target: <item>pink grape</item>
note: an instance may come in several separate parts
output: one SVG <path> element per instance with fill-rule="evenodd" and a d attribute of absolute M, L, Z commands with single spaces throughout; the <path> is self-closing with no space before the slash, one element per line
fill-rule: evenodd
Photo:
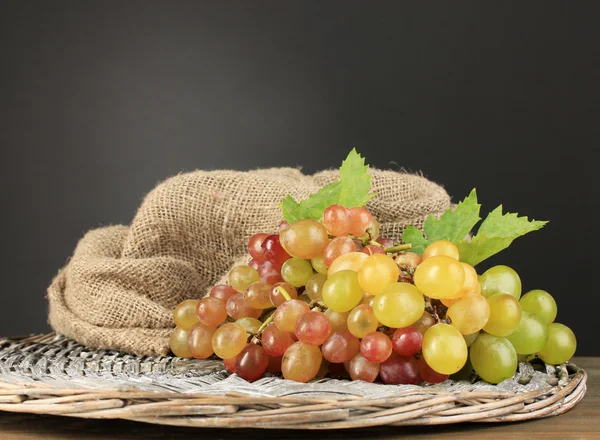
<path fill-rule="evenodd" d="M 248 263 L 248 267 L 249 266 L 254 269 L 258 271 L 260 264 L 259 262 L 253 259 Z"/>
<path fill-rule="evenodd" d="M 324 261 L 327 266 L 330 266 L 333 262 L 336 259 L 340 256 L 352 252 L 356 252 L 356 244 L 351 238 L 347 237 L 336 237 L 328 244 L 323 253 Z"/>
<path fill-rule="evenodd" d="M 362 340 L 360 346 L 360 350 L 363 356 L 368 362 L 379 363 L 383 362 L 389 358 L 393 349 L 392 342 L 388 336 L 382 333 L 376 331 L 367 334 Z"/>
<path fill-rule="evenodd" d="M 369 245 L 365 247 L 360 251 L 368 255 L 381 254 L 385 254 L 385 252 L 383 248 L 379 246 L 373 245 Z"/>
<path fill-rule="evenodd" d="M 411 356 L 419 351 L 421 348 L 423 337 L 422 333 L 417 328 L 411 327 L 396 329 L 392 337 L 392 343 L 394 351 L 401 356 Z"/>
<path fill-rule="evenodd" d="M 350 232 L 352 221 L 350 211 L 346 208 L 340 205 L 335 204 L 330 206 L 323 212 L 323 224 L 329 233 L 334 236 L 347 236 Z"/>
<path fill-rule="evenodd" d="M 237 356 L 234 357 L 226 359 L 223 359 L 223 364 L 224 362 L 225 367 L 229 372 L 234 373 L 235 373 L 235 369 L 237 361 Z"/>
<path fill-rule="evenodd" d="M 284 243 L 284 247 L 295 257 L 303 259 L 310 259 L 322 255 L 329 242 L 328 234 L 324 226 L 320 223 L 314 220 L 304 219 L 294 223 L 286 230 L 282 231 L 281 235 Z"/>
<path fill-rule="evenodd" d="M 297 322 L 295 333 L 299 341 L 312 345 L 320 345 L 324 343 L 331 334 L 331 325 L 327 317 L 323 313 L 316 311 L 310 311 L 302 316 Z"/>
<path fill-rule="evenodd" d="M 349 361 L 360 351 L 360 341 L 348 331 L 334 332 L 323 344 L 321 348 L 324 358 L 328 361 L 334 363 L 341 363 Z"/>
<path fill-rule="evenodd" d="M 317 346 L 305 344 L 302 342 L 296 342 L 287 349 L 282 360 L 282 373 L 284 378 L 300 382 L 307 382 L 311 380 L 316 376 L 320 369 L 322 361 L 322 357 L 321 352 Z"/>
<path fill-rule="evenodd" d="M 188 349 L 192 357 L 200 359 L 205 359 L 211 356 L 214 352 L 212 346 L 212 338 L 217 328 L 213 325 L 206 325 L 201 322 L 197 322 L 189 331 L 187 341 Z"/>
<path fill-rule="evenodd" d="M 228 300 L 226 304 L 226 310 L 228 315 L 235 320 L 246 317 L 258 318 L 262 315 L 262 310 L 253 308 L 248 304 L 244 297 L 242 293 L 237 293 Z"/>
<path fill-rule="evenodd" d="M 381 244 L 384 249 L 387 248 L 389 248 L 394 246 L 394 242 L 392 239 L 383 237 L 381 237 L 376 240 L 377 243 Z"/>
<path fill-rule="evenodd" d="M 227 302 L 229 298 L 230 298 L 238 293 L 234 288 L 228 285 L 220 284 L 222 285 L 215 285 L 211 290 L 209 296 L 217 298 Z"/>
<path fill-rule="evenodd" d="M 273 306 L 278 307 L 287 300 L 281 293 L 277 287 L 282 287 L 289 295 L 292 299 L 296 299 L 298 296 L 297 289 L 285 282 L 278 282 L 273 285 L 270 294 L 270 300 Z"/>
<path fill-rule="evenodd" d="M 278 269 L 272 261 L 266 261 L 260 264 L 258 270 L 259 275 L 261 280 L 270 284 L 274 284 L 283 281 L 280 271 L 280 266 Z"/>
<path fill-rule="evenodd" d="M 266 353 L 270 356 L 282 356 L 290 345 L 295 342 L 293 341 L 291 333 L 280 330 L 275 324 L 269 324 L 262 333 L 261 341 Z"/>
<path fill-rule="evenodd" d="M 289 228 L 290 226 L 289 222 L 285 221 L 287 220 L 282 220 L 279 224 L 276 231 L 277 233 L 278 234 L 282 232 L 285 229 Z"/>
<path fill-rule="evenodd" d="M 262 246 L 265 239 L 267 238 L 268 234 L 260 233 L 254 235 L 249 239 L 248 246 L 248 250 L 253 259 L 259 263 L 261 263 L 267 260 Z"/>
<path fill-rule="evenodd" d="M 209 326 L 215 326 L 224 322 L 227 318 L 226 302 L 220 299 L 209 296 L 199 300 L 196 309 L 196 314 L 202 323 Z"/>
<path fill-rule="evenodd" d="M 416 384 L 420 382 L 420 378 L 418 372 L 418 365 L 416 359 L 411 356 L 409 357 L 401 356 L 393 352 L 392 355 L 384 362 L 380 366 L 380 375 L 383 382 L 387 384 L 392 384 L 396 385 L 401 384 Z"/>
<path fill-rule="evenodd" d="M 247 290 L 244 294 L 244 298 L 250 307 L 257 309 L 266 309 L 271 307 L 272 305 L 270 298 L 270 296 L 272 289 L 272 285 L 263 281 L 259 281 L 252 284 Z"/>
<path fill-rule="evenodd" d="M 366 208 L 362 207 L 350 208 L 351 218 L 351 226 L 350 233 L 356 237 L 360 237 L 364 235 L 371 222 L 373 218 L 370 212 Z"/>
<path fill-rule="evenodd" d="M 379 374 L 380 368 L 380 364 L 371 362 L 366 359 L 361 353 L 358 353 L 350 362 L 347 369 L 353 381 L 354 380 L 362 380 L 370 383 L 374 382 Z"/>
<path fill-rule="evenodd" d="M 274 314 L 273 322 L 280 330 L 288 332 L 295 332 L 296 324 L 300 317 L 309 312 L 310 310 L 309 306 L 305 303 L 297 299 L 293 299 L 285 302 L 278 307 Z"/>
<path fill-rule="evenodd" d="M 245 346 L 245 348 L 238 354 L 235 368 L 235 373 L 240 377 L 250 382 L 257 380 L 262 376 L 268 365 L 269 359 L 262 346 L 250 343 Z"/>

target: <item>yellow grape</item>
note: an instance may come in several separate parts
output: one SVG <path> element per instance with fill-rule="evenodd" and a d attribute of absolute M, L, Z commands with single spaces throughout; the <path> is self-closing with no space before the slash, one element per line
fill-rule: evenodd
<path fill-rule="evenodd" d="M 354 308 L 350 313 L 348 317 L 347 324 L 348 330 L 357 338 L 361 339 L 369 333 L 376 331 L 379 325 L 379 323 L 370 305 L 362 304 Z"/>
<path fill-rule="evenodd" d="M 398 266 L 391 257 L 384 254 L 375 254 L 368 257 L 361 266 L 358 271 L 358 279 L 361 286 L 365 291 L 371 294 L 376 295 L 381 292 L 383 288 L 399 280 L 400 270 Z"/>
<path fill-rule="evenodd" d="M 446 298 L 439 300 L 447 307 L 449 307 L 456 302 L 461 299 L 471 295 L 481 295 L 481 287 L 479 283 L 480 282 L 477 282 L 474 289 L 470 292 L 464 294 L 463 296 L 455 298 Z"/>
<path fill-rule="evenodd" d="M 196 308 L 198 304 L 199 300 L 185 300 L 177 305 L 173 313 L 174 322 L 176 326 L 189 330 L 193 325 L 200 321 L 196 313 Z"/>
<path fill-rule="evenodd" d="M 436 372 L 442 374 L 453 374 L 460 370 L 466 362 L 468 353 L 466 342 L 462 335 L 453 327 L 447 324 L 439 323 L 429 328 L 423 336 L 422 347 L 422 353 L 428 365 Z"/>
<path fill-rule="evenodd" d="M 229 359 L 238 355 L 246 345 L 247 339 L 247 334 L 245 330 L 241 325 L 234 323 L 226 323 L 217 329 L 213 335 L 212 342 L 213 350 L 217 356 L 223 359 Z"/>
<path fill-rule="evenodd" d="M 461 297 L 478 289 L 480 290 L 481 288 L 478 281 L 478 276 L 473 266 L 466 263 L 460 262 L 460 264 L 463 268 L 465 275 L 464 282 L 459 292 L 458 297 Z"/>
<path fill-rule="evenodd" d="M 452 298 L 456 297 L 464 283 L 465 277 L 464 269 L 458 261 L 448 256 L 433 256 L 423 261 L 417 268 L 414 274 L 414 282 L 416 286 L 423 294 L 435 299 Z"/>
<path fill-rule="evenodd" d="M 229 275 L 229 284 L 237 291 L 242 293 L 246 291 L 250 285 L 261 280 L 258 273 L 254 268 L 246 265 L 235 266 L 230 272 Z"/>
<path fill-rule="evenodd" d="M 298 382 L 307 382 L 311 380 L 316 376 L 320 369 L 322 361 L 321 349 L 317 346 L 306 344 L 302 342 L 295 342 L 285 352 L 282 359 L 282 373 L 284 378 Z"/>
<path fill-rule="evenodd" d="M 518 326 L 520 322 L 522 313 L 521 306 L 518 300 L 510 294 L 498 293 L 487 298 L 490 308 L 490 315 L 487 323 L 483 329 L 489 334 L 500 337 L 505 337 L 510 335 Z"/>
<path fill-rule="evenodd" d="M 352 310 L 362 299 L 364 292 L 359 283 L 357 273 L 350 270 L 343 270 L 329 276 L 322 289 L 322 299 L 327 307 L 337 312 L 346 312 Z"/>
<path fill-rule="evenodd" d="M 436 256 L 447 256 L 455 260 L 459 261 L 459 251 L 456 245 L 450 241 L 444 240 L 439 240 L 434 242 L 427 246 L 422 255 L 422 260 L 425 260 L 431 257 Z"/>
<path fill-rule="evenodd" d="M 391 328 L 403 328 L 415 323 L 422 317 L 424 309 L 424 298 L 422 293 L 413 285 L 409 283 L 397 282 L 386 286 L 373 300 L 373 311 L 378 321 L 384 325 Z"/>
<path fill-rule="evenodd" d="M 451 325 L 457 329 L 462 335 L 467 335 L 480 331 L 486 324 L 490 315 L 490 307 L 488 301 L 480 295 L 469 295 L 460 299 L 448 308 L 447 315 L 451 320 Z"/>
<path fill-rule="evenodd" d="M 304 219 L 296 222 L 280 233 L 280 241 L 284 247 L 292 256 L 303 259 L 311 259 L 322 255 L 329 242 L 328 234 L 324 226 L 316 220 Z"/>
<path fill-rule="evenodd" d="M 176 356 L 184 358 L 188 358 L 192 357 L 192 355 L 188 348 L 188 343 L 187 345 L 189 331 L 180 327 L 176 327 L 173 331 L 170 336 L 170 341 L 169 345 L 171 350 Z"/>
<path fill-rule="evenodd" d="M 330 277 L 334 274 L 340 271 L 345 270 L 349 270 L 357 272 L 362 265 L 368 257 L 368 255 L 364 253 L 360 252 L 349 252 L 351 253 L 344 254 L 337 258 L 328 269 L 328 276 Z"/>

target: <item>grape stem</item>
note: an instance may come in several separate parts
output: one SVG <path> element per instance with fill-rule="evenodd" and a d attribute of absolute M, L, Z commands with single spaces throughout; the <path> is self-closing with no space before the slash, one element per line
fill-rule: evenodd
<path fill-rule="evenodd" d="M 395 253 L 411 249 L 412 248 L 412 244 L 408 243 L 409 244 L 402 244 L 396 245 L 392 247 L 386 248 L 384 249 L 386 253 Z"/>
<path fill-rule="evenodd" d="M 277 288 L 278 290 L 286 300 L 286 301 L 290 301 L 292 299 L 288 292 L 281 286 L 278 286 Z"/>

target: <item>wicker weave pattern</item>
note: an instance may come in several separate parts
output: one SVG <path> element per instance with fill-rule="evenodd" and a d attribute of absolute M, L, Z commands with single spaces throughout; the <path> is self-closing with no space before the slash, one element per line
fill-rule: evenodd
<path fill-rule="evenodd" d="M 483 383 L 451 382 L 429 387 L 411 386 L 391 386 L 327 379 L 309 384 L 297 384 L 270 376 L 252 384 L 222 372 L 222 362 L 215 360 L 183 360 L 172 357 L 139 357 L 108 351 L 91 351 L 63 337 L 51 334 L 18 339 L 0 339 L 0 410 L 90 418 L 117 418 L 160 424 L 199 427 L 322 429 L 362 427 L 384 425 L 435 425 L 470 421 L 485 422 L 517 421 L 560 414 L 572 408 L 585 395 L 587 375 L 573 364 L 559 369 L 549 368 L 549 374 L 535 372 L 522 363 L 518 377 L 495 386 Z"/>

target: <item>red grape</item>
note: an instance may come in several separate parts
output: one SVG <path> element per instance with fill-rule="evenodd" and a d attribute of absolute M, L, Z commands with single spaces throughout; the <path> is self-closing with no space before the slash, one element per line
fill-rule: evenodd
<path fill-rule="evenodd" d="M 235 356 L 235 357 L 227 359 L 223 359 L 223 364 L 224 362 L 225 367 L 229 372 L 234 373 L 235 373 L 235 369 L 237 361 L 237 356 Z"/>
<path fill-rule="evenodd" d="M 297 322 L 295 333 L 299 341 L 312 345 L 322 345 L 331 333 L 331 325 L 327 317 L 323 313 L 316 311 L 310 311 L 302 316 Z"/>
<path fill-rule="evenodd" d="M 291 333 L 280 330 L 275 324 L 270 324 L 264 330 L 261 339 L 262 345 L 266 353 L 271 356 L 282 356 L 290 345 L 291 346 L 294 341 Z"/>
<path fill-rule="evenodd" d="M 396 385 L 401 384 L 416 384 L 420 382 L 420 378 L 418 372 L 418 365 L 416 359 L 413 357 L 401 356 L 393 352 L 392 355 L 384 362 L 380 366 L 380 375 L 383 382 L 387 384 L 392 384 Z"/>
<path fill-rule="evenodd" d="M 424 381 L 434 384 L 443 382 L 448 379 L 448 375 L 438 373 L 435 371 L 428 365 L 422 356 L 418 361 L 419 377 Z"/>
<path fill-rule="evenodd" d="M 267 371 L 273 373 L 279 373 L 281 372 L 282 364 L 282 356 L 269 356 L 269 362 L 267 367 Z"/>
<path fill-rule="evenodd" d="M 385 252 L 383 248 L 379 246 L 373 245 L 369 245 L 365 247 L 360 251 L 368 255 L 379 254 L 385 254 Z"/>
<path fill-rule="evenodd" d="M 376 331 L 367 334 L 362 340 L 360 346 L 361 353 L 367 361 L 375 363 L 381 363 L 388 359 L 392 352 L 393 347 L 392 342 L 388 336 L 382 333 Z"/>
<path fill-rule="evenodd" d="M 259 233 L 254 235 L 249 239 L 248 246 L 248 250 L 253 259 L 258 262 L 261 263 L 267 260 L 262 246 L 264 241 L 269 234 Z"/>
<path fill-rule="evenodd" d="M 392 337 L 393 348 L 396 353 L 402 356 L 410 356 L 418 352 L 421 348 L 423 337 L 422 333 L 416 327 L 406 327 L 404 328 L 400 328 L 395 331 Z"/>
<path fill-rule="evenodd" d="M 256 344 L 250 343 L 238 354 L 235 368 L 235 373 L 242 378 L 251 382 L 260 378 L 267 368 L 269 361 L 268 357 L 263 348 Z"/>
<path fill-rule="evenodd" d="M 291 257 L 285 250 L 282 246 L 280 242 L 280 238 L 278 234 L 274 234 L 266 237 L 262 244 L 262 248 L 265 256 L 267 260 L 271 261 L 274 265 L 274 267 L 280 270 L 283 263 Z"/>

